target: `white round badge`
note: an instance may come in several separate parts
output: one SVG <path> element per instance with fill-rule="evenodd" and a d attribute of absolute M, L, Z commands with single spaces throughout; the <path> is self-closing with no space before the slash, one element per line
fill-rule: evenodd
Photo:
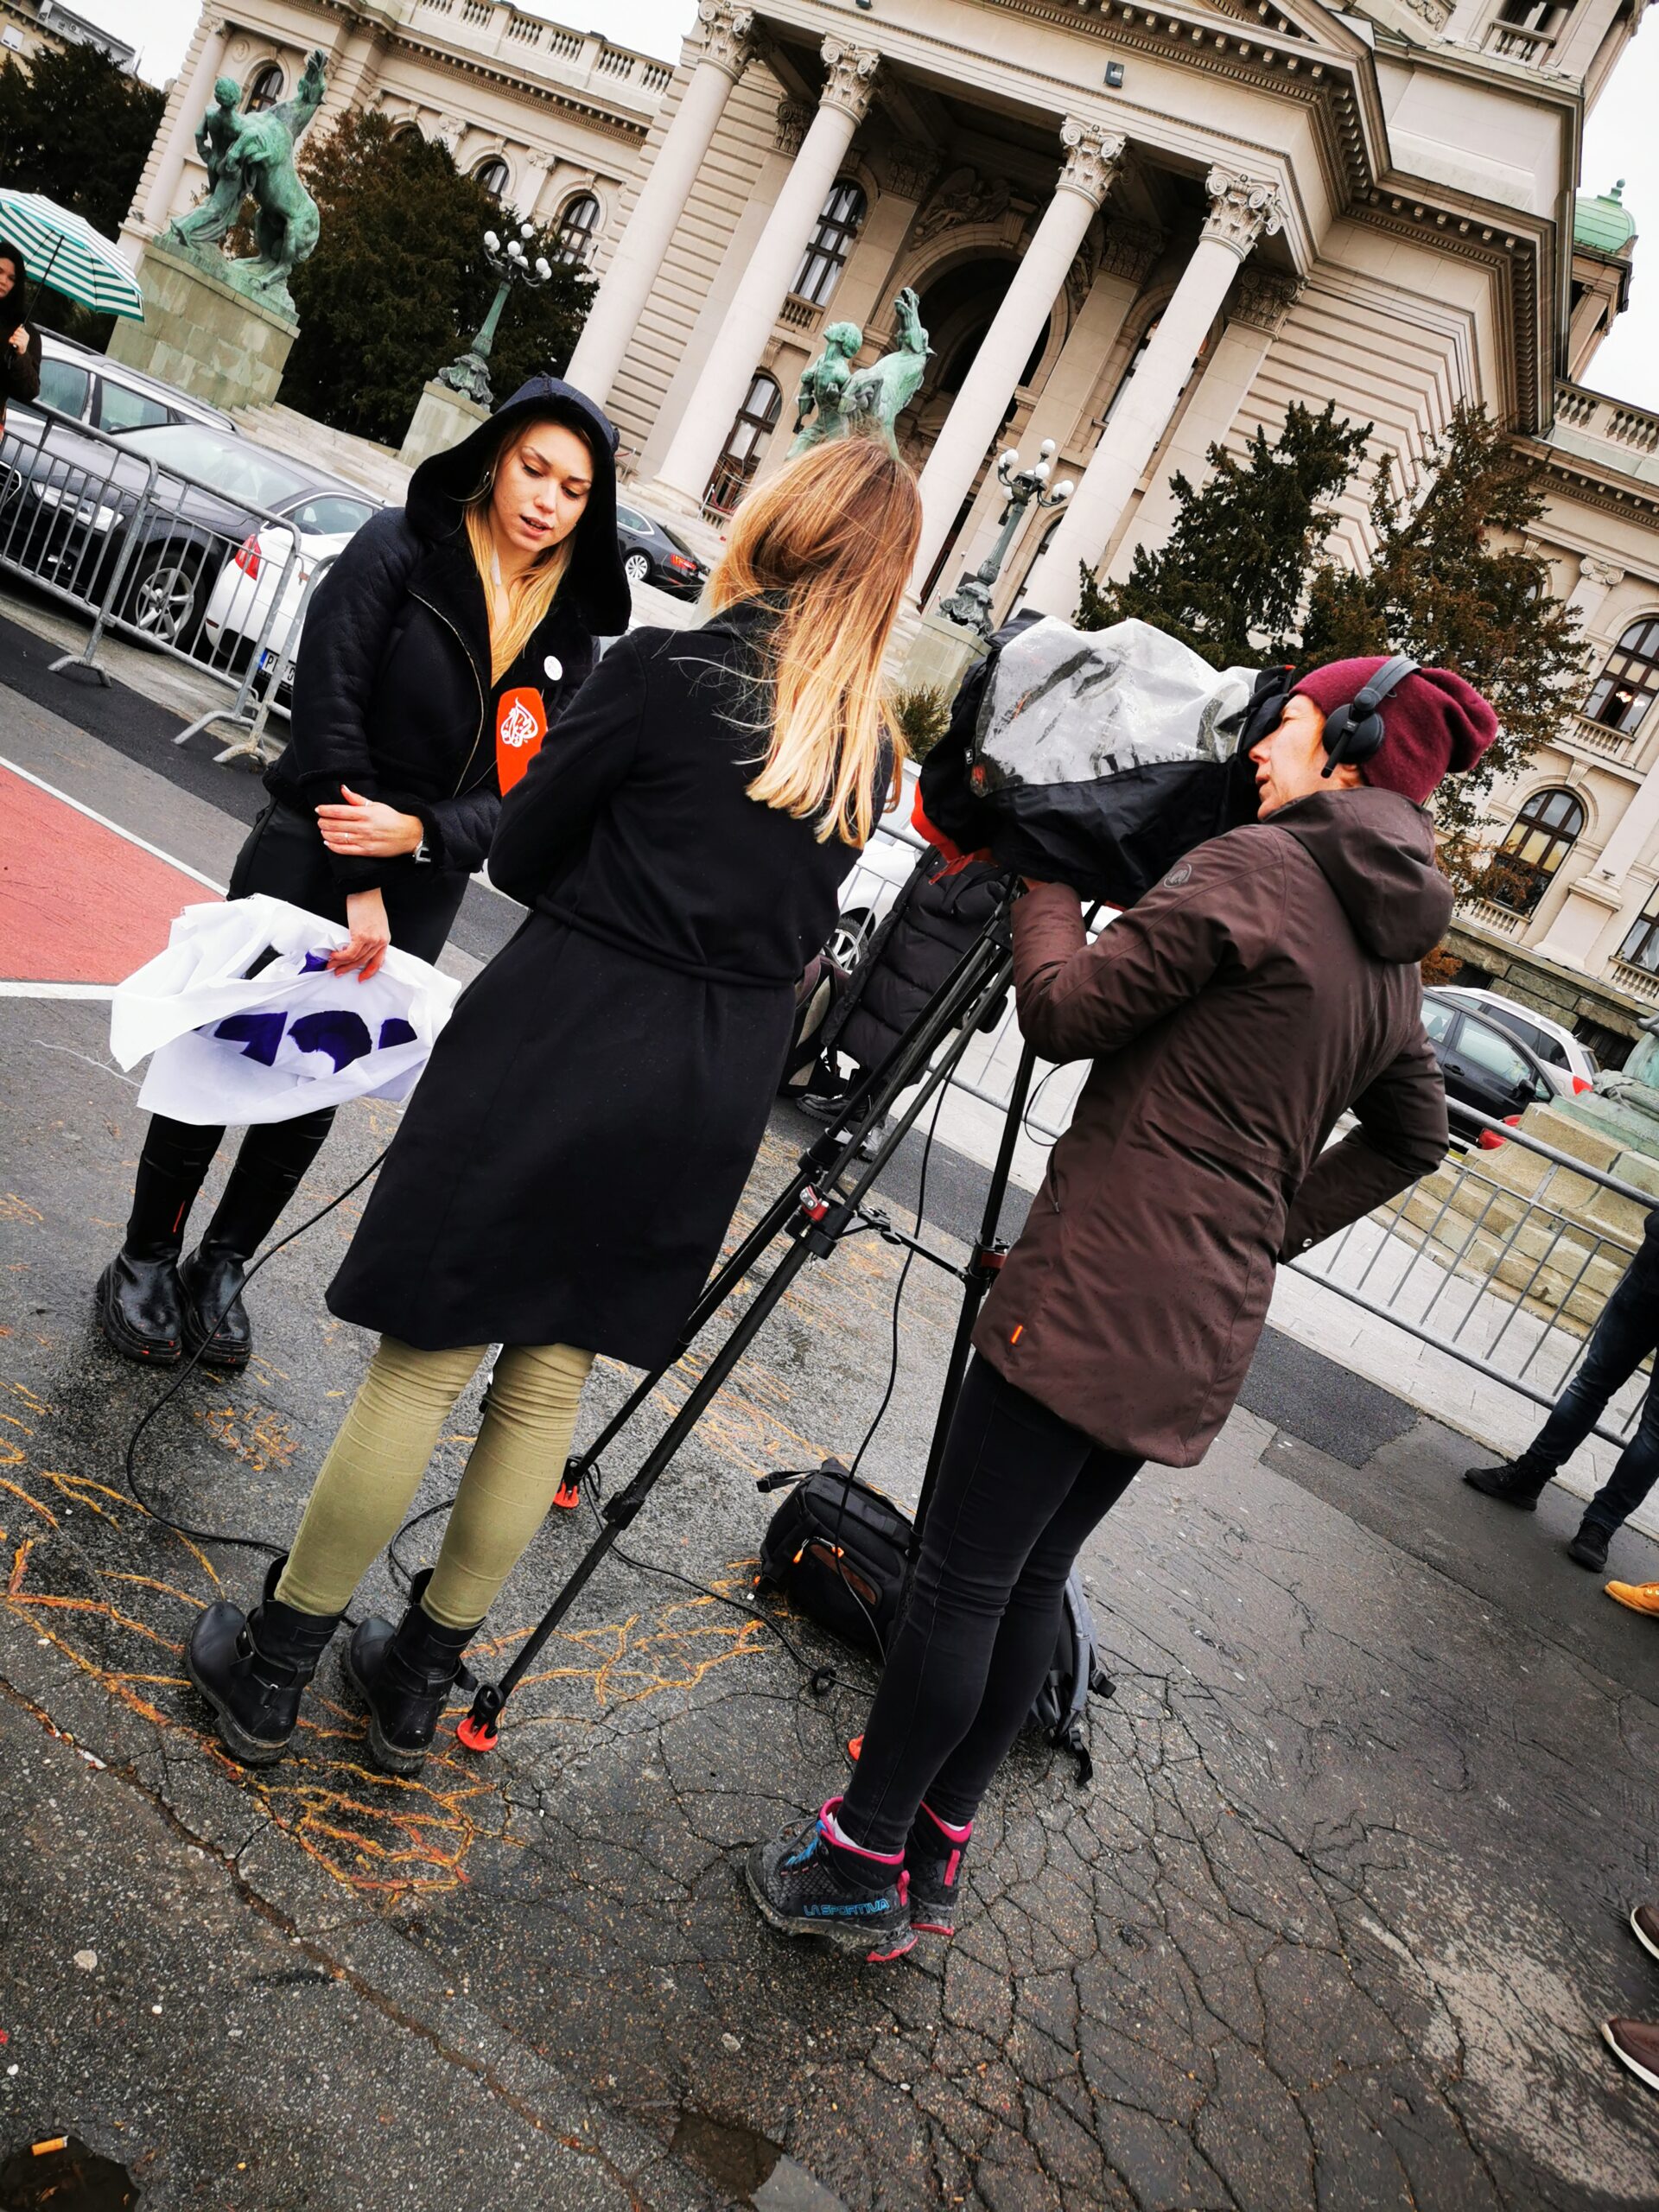
<path fill-rule="evenodd" d="M 544 673 L 550 681 L 556 682 L 560 680 L 563 673 L 562 662 L 556 657 L 550 655 L 544 660 Z"/>

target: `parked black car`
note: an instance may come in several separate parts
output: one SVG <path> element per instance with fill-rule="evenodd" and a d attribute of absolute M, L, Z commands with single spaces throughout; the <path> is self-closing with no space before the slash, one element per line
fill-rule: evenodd
<path fill-rule="evenodd" d="M 674 531 L 644 512 L 619 501 L 616 511 L 619 543 L 625 570 L 631 582 L 649 582 L 679 597 L 694 600 L 699 596 L 710 569 Z"/>
<path fill-rule="evenodd" d="M 7 437 L 0 449 L 0 559 L 83 599 L 101 602 L 130 537 L 132 541 L 113 612 L 117 620 L 164 645 L 207 653 L 203 622 L 210 594 L 226 564 L 272 513 L 287 519 L 325 495 L 372 512 L 374 504 L 360 490 L 234 433 L 191 421 L 147 426 L 99 439 L 49 416 L 39 444 Z"/>
<path fill-rule="evenodd" d="M 1497 1121 L 1517 1120 L 1529 1104 L 1554 1099 L 1559 1092 L 1543 1060 L 1504 1028 L 1432 990 L 1424 993 L 1424 1026 L 1440 1067 L 1446 1090 L 1449 1121 L 1454 1135 L 1489 1143 L 1503 1141 L 1473 1118 L 1475 1111 Z"/>

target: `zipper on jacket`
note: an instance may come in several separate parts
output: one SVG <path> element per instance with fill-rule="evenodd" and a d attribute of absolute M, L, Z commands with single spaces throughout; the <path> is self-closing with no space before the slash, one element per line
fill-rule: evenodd
<path fill-rule="evenodd" d="M 470 652 L 456 625 L 440 609 L 420 594 L 411 591 L 410 596 L 433 613 L 450 630 L 461 651 L 467 665 L 473 675 L 479 701 L 479 717 L 473 744 L 463 766 L 452 797 L 460 795 L 467 770 L 476 754 L 487 717 L 487 708 L 483 690 Z"/>

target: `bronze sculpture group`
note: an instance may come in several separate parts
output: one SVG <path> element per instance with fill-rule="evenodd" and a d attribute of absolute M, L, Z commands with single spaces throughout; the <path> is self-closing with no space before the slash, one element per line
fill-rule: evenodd
<path fill-rule="evenodd" d="M 861 370 L 850 366 L 864 341 L 860 326 L 845 321 L 830 324 L 823 334 L 823 350 L 803 373 L 798 385 L 791 456 L 859 428 L 879 434 L 895 454 L 894 423 L 918 391 L 931 352 L 926 330 L 921 326 L 918 295 L 907 287 L 896 296 L 894 311 L 896 348 Z"/>
<path fill-rule="evenodd" d="M 293 149 L 322 103 L 327 87 L 325 54 L 311 51 L 294 99 L 251 113 L 238 107 L 242 89 L 229 77 L 215 82 L 213 102 L 198 126 L 195 145 L 207 169 L 209 189 L 197 207 L 169 225 L 160 241 L 257 302 L 291 317 L 295 311 L 287 281 L 294 268 L 314 251 L 321 232 L 317 205 L 296 174 Z M 235 225 L 246 198 L 254 200 L 254 256 L 232 260 L 222 251 L 222 242 Z"/>

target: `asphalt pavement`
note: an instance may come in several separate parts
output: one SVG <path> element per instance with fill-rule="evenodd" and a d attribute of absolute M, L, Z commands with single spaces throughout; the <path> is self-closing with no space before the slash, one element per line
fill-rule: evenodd
<path fill-rule="evenodd" d="M 361 1370 L 367 1340 L 322 1306 L 357 1201 L 280 1253 L 251 1293 L 260 1353 L 245 1377 L 188 1382 L 123 1459 L 161 1383 L 109 1355 L 90 1325 L 89 1287 L 118 1237 L 143 1122 L 93 999 L 0 995 L 0 1790 L 8 1846 L 0 1920 L 0 2158 L 66 2134 L 129 2173 L 143 2209 L 753 2204 L 768 2212 L 947 2207 L 1587 2212 L 1659 2202 L 1659 2101 L 1613 2065 L 1595 2031 L 1607 2012 L 1659 2013 L 1659 1974 L 1624 1926 L 1630 1905 L 1659 1896 L 1659 1626 L 1618 1607 L 1562 1552 L 1577 1509 L 1554 1491 L 1530 1520 L 1484 1503 L 1457 1479 L 1470 1446 L 1378 1387 L 1271 1334 L 1224 1435 L 1197 1471 L 1147 1470 L 1084 1552 L 1115 1697 L 1093 1707 L 1094 1783 L 1031 1738 L 998 1784 L 972 1847 L 964 1929 L 890 1969 L 855 1968 L 764 1930 L 741 1891 L 742 1849 L 838 1787 L 872 1675 L 748 1586 L 766 1510 L 753 1477 L 857 1449 L 898 1356 L 898 1384 L 864 1465 L 874 1481 L 913 1499 L 956 1304 L 953 1279 L 918 1260 L 892 1323 L 902 1251 L 866 1233 L 802 1276 L 509 1708 L 499 1751 L 479 1760 L 448 1738 L 415 1783 L 376 1776 L 335 1654 L 326 1659 L 293 1757 L 253 1777 L 219 1752 L 179 1664 L 194 1610 L 223 1589 L 251 1599 L 263 1561 L 218 1536 L 282 1544 Z M 252 778 L 169 743 L 180 719 L 150 699 L 54 679 L 0 621 L 0 757 L 123 832 L 220 883 L 257 798 Z M 481 1673 L 507 1663 L 594 1527 L 588 1504 L 549 1522 L 474 1649 Z M 957 1258 L 979 1208 L 982 1171 L 937 1148 L 927 1173 L 927 1241 Z M 345 1110 L 307 1190 L 318 1206 L 370 1164 L 397 1117 L 373 1103 Z M 623 1479 L 709 1356 L 702 1344 L 604 1464 L 606 1488 Z M 508 904 L 474 889 L 450 964 L 464 974 L 513 925 Z M 752 1218 L 811 1130 L 780 1107 L 744 1205 Z M 459 1407 L 416 1506 L 447 1497 L 470 1438 L 475 1390 Z M 116 911 L 88 931 L 82 966 L 143 957 Z M 1611 1565 L 1628 1580 L 1659 1578 L 1659 1548 L 1622 1535 Z M 602 1367 L 583 1421 L 590 1435 L 632 1379 Z M 920 1164 L 911 1146 L 885 1193 L 904 1226 Z M 435 1555 L 431 1521 L 402 1543 L 406 1570 Z M 53 827 L 76 880 L 91 832 Z M 381 1567 L 359 1602 L 388 1610 L 398 1592 Z M 0 840 L 0 894 L 32 863 Z M 802 1669 L 823 1660 L 839 1679 L 816 1698 Z"/>

